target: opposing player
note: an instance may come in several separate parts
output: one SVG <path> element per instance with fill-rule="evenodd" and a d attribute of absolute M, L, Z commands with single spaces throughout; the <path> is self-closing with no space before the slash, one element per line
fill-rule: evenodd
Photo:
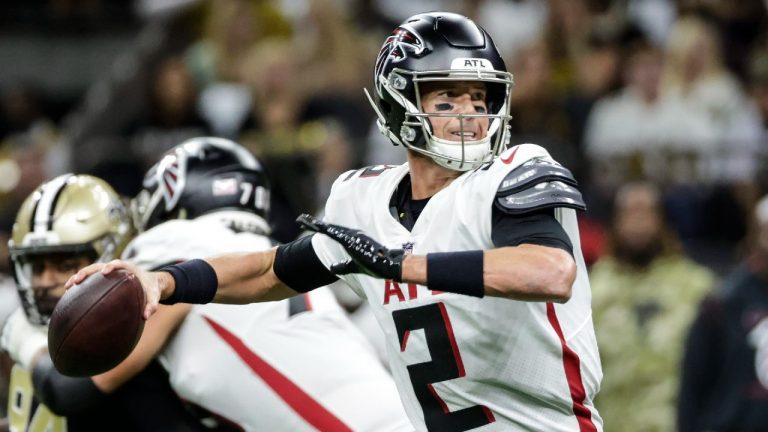
<path fill-rule="evenodd" d="M 127 210 L 111 187 L 101 180 L 92 176 L 66 174 L 46 182 L 33 192 L 22 205 L 15 221 L 9 246 L 15 279 L 22 305 L 4 322 L 0 345 L 15 362 L 10 379 L 8 405 L 9 425 L 12 431 L 48 431 L 109 430 L 113 431 L 164 430 L 202 430 L 171 389 L 165 371 L 157 364 L 150 365 L 120 390 L 109 394 L 103 391 L 90 379 L 64 377 L 56 372 L 47 353 L 47 326 L 50 315 L 64 291 L 64 282 L 81 267 L 93 262 L 105 262 L 118 257 L 132 235 L 132 227 Z"/>
<path fill-rule="evenodd" d="M 418 430 L 439 431 L 602 431 L 602 421 L 592 402 L 602 376 L 590 313 L 590 290 L 580 249 L 574 210 L 585 208 L 572 175 L 539 146 L 526 143 L 501 152 L 506 141 L 512 80 L 489 35 L 468 18 L 456 14 L 437 12 L 413 16 L 400 25 L 386 40 L 376 60 L 374 105 L 382 132 L 407 150 L 408 163 L 398 167 L 378 166 L 345 173 L 335 183 L 326 206 L 326 223 L 307 217 L 300 218 L 306 227 L 320 233 L 265 252 L 192 260 L 150 274 L 121 261 L 84 268 L 69 283 L 81 280 L 90 273 L 124 267 L 137 273 L 151 301 L 144 314 L 151 315 L 160 299 L 166 302 L 253 302 L 292 297 L 341 278 L 368 300 L 386 336 L 390 365 L 408 415 Z"/>

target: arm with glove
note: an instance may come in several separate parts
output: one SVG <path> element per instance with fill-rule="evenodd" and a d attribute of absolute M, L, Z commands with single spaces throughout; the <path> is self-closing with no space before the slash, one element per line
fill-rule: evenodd
<path fill-rule="evenodd" d="M 302 215 L 298 221 L 307 229 L 329 237 L 344 248 L 351 259 L 331 265 L 330 271 L 323 266 L 312 247 L 311 235 L 264 252 L 229 254 L 204 260 L 195 259 L 163 268 L 156 272 L 146 272 L 127 262 L 118 260 L 105 264 L 94 264 L 81 270 L 66 283 L 68 287 L 83 280 L 89 275 L 98 271 L 107 273 L 121 267 L 138 275 L 147 295 L 146 319 L 152 314 L 160 301 L 165 304 L 185 303 L 202 304 L 211 302 L 239 304 L 286 299 L 337 280 L 335 274 L 363 273 L 373 277 L 426 285 L 431 289 L 480 297 L 484 295 L 530 301 L 548 301 L 563 302 L 569 299 L 576 269 L 573 258 L 563 250 L 542 246 L 525 244 L 488 250 L 436 253 L 419 256 L 406 254 L 401 250 L 387 248 L 360 231 L 324 222 L 308 215 Z"/>
<path fill-rule="evenodd" d="M 299 217 L 299 221 L 306 229 L 326 235 L 341 245 L 350 256 L 349 260 L 332 265 L 330 269 L 334 274 L 363 273 L 375 277 L 424 285 L 433 290 L 462 294 L 477 297 L 489 296 L 510 298 L 529 301 L 567 301 L 575 275 L 575 264 L 573 258 L 561 249 L 531 244 L 482 250 L 432 253 L 421 255 L 405 254 L 402 249 L 389 249 L 360 231 L 324 222 L 306 214 Z"/>

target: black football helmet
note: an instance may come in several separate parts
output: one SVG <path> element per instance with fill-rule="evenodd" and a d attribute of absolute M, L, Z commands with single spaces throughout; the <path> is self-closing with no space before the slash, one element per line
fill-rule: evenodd
<path fill-rule="evenodd" d="M 267 221 L 270 204 L 270 191 L 268 178 L 261 163 L 244 147 L 227 139 L 212 137 L 201 137 L 188 140 L 172 148 L 147 173 L 143 182 L 143 190 L 133 199 L 131 206 L 134 222 L 138 231 L 142 232 L 168 220 L 177 219 L 193 219 L 213 211 L 232 210 L 250 212 Z"/>
<path fill-rule="evenodd" d="M 432 12 L 413 16 L 405 20 L 385 41 L 377 57 L 374 73 L 375 90 L 373 99 L 366 93 L 378 116 L 378 128 L 395 143 L 429 156 L 440 165 L 453 170 L 464 171 L 475 168 L 493 158 L 506 146 L 508 138 L 509 106 L 513 79 L 489 34 L 470 19 L 458 14 L 443 12 Z M 419 84 L 429 81 L 470 81 L 484 83 L 487 91 L 486 102 L 488 114 L 427 114 L 423 112 L 420 97 Z M 488 117 L 490 126 L 486 137 L 479 140 L 452 141 L 434 137 L 429 118 L 436 116 L 458 116 L 463 128 L 463 119 L 471 117 Z"/>

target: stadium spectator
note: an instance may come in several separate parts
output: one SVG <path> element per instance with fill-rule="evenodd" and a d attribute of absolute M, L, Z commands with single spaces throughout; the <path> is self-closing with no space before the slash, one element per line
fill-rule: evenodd
<path fill-rule="evenodd" d="M 163 59 L 156 67 L 147 86 L 147 108 L 144 112 L 126 132 L 129 136 L 131 154 L 140 159 L 142 171 L 139 177 L 164 153 L 180 142 L 194 137 L 207 135 L 208 127 L 197 112 L 198 89 L 182 58 L 176 54 Z"/>
<path fill-rule="evenodd" d="M 340 173 L 349 169 L 353 155 L 352 147 L 344 128 L 337 122 L 326 118 L 307 121 L 301 117 L 311 96 L 310 87 L 305 83 L 313 78 L 302 69 L 294 52 L 295 42 L 278 39 L 263 40 L 243 61 L 243 82 L 247 83 L 253 96 L 253 127 L 243 131 L 241 141 L 264 161 L 270 172 L 274 190 L 284 196 L 289 211 L 279 209 L 274 220 L 277 238 L 289 241 L 295 239 L 299 232 L 294 221 L 297 214 L 303 212 L 316 212 L 328 194 L 333 181 Z"/>
<path fill-rule="evenodd" d="M 655 149 L 671 141 L 677 128 L 676 122 L 683 122 L 674 107 L 664 101 L 661 95 L 660 83 L 663 66 L 662 52 L 647 43 L 639 43 L 629 49 L 623 69 L 623 78 L 625 85 L 617 94 L 599 100 L 590 114 L 585 134 L 585 150 L 590 160 L 592 172 L 591 178 L 604 193 L 613 193 L 621 185 L 627 181 L 650 177 L 645 171 L 649 168 L 643 155 L 652 153 Z"/>
<path fill-rule="evenodd" d="M 706 182 L 747 182 L 752 180 L 756 169 L 754 158 L 759 141 L 760 122 L 754 103 L 748 99 L 736 77 L 726 69 L 717 35 L 714 28 L 704 20 L 692 17 L 685 17 L 678 20 L 673 26 L 667 43 L 662 92 L 678 104 L 681 111 L 697 115 L 701 119 L 696 128 L 707 135 L 673 142 L 664 149 L 670 152 L 691 152 L 694 158 L 693 176 Z"/>
<path fill-rule="evenodd" d="M 575 144 L 572 140 L 574 126 L 564 108 L 562 100 L 554 83 L 551 60 L 546 43 L 542 39 L 520 46 L 511 68 L 515 76 L 515 90 L 512 97 L 511 143 L 530 142 L 537 143 L 546 148 L 555 159 L 567 166 L 576 175 L 581 173 L 581 159 Z"/>
<path fill-rule="evenodd" d="M 716 260 L 700 257 L 717 266 L 716 261 L 733 261 L 732 257 L 720 251 L 733 253 L 734 245 L 745 235 L 749 210 L 754 204 L 754 197 L 751 193 L 759 165 L 759 151 L 762 128 L 758 111 L 753 101 L 748 98 L 736 76 L 725 67 L 719 35 L 711 24 L 700 18 L 683 16 L 673 26 L 665 48 L 665 65 L 661 91 L 678 107 L 678 112 L 693 120 L 683 132 L 691 134 L 690 139 L 676 140 L 666 144 L 653 164 L 658 173 L 668 173 L 662 177 L 670 180 L 674 187 L 665 191 L 671 221 L 690 250 L 708 250 L 709 254 L 717 256 Z"/>
<path fill-rule="evenodd" d="M 254 2 L 246 0 L 234 0 L 225 2 L 206 1 L 202 4 L 204 9 L 202 36 L 188 48 L 185 54 L 189 67 L 198 87 L 202 90 L 219 82 L 239 82 L 241 65 L 242 60 L 259 41 L 268 37 L 289 37 L 291 33 L 290 25 L 272 1 Z"/>
<path fill-rule="evenodd" d="M 199 112 L 204 117 L 215 135 L 237 139 L 253 104 L 247 86 L 242 83 L 242 62 L 254 48 L 263 40 L 270 37 L 287 38 L 291 33 L 291 27 L 273 1 L 253 2 L 246 0 L 232 0 L 225 2 L 208 1 L 205 5 L 206 11 L 203 36 L 186 50 L 185 57 L 189 68 L 201 93 L 198 103 Z"/>
<path fill-rule="evenodd" d="M 523 47 L 542 38 L 547 27 L 547 22 L 549 11 L 549 0 L 523 0 L 511 2 L 503 0 L 486 0 L 478 2 L 464 0 L 464 7 L 468 9 L 476 9 L 474 14 L 477 22 L 491 34 L 497 35 L 495 41 L 504 59 L 514 59 Z"/>
<path fill-rule="evenodd" d="M 755 195 L 760 196 L 761 193 L 768 193 L 768 41 L 755 50 L 751 60 L 750 67 L 749 84 L 750 94 L 759 109 L 762 126 L 762 137 L 759 142 L 761 143 L 758 158 L 759 169 L 756 187 L 757 191 Z"/>
<path fill-rule="evenodd" d="M 764 431 L 768 422 L 768 380 L 761 385 L 757 376 L 765 376 L 768 321 L 764 321 L 768 314 L 768 195 L 760 201 L 755 210 L 755 230 L 751 236 L 750 253 L 743 261 L 725 280 L 719 289 L 701 303 L 697 316 L 686 341 L 678 406 L 678 428 L 679 432 L 710 431 L 730 431 L 751 432 Z"/>
<path fill-rule="evenodd" d="M 608 428 L 630 427 L 632 431 L 660 432 L 674 430 L 675 408 L 678 386 L 678 374 L 684 336 L 694 316 L 697 303 L 711 289 L 714 282 L 714 274 L 685 256 L 665 220 L 659 191 L 649 183 L 632 183 L 620 188 L 615 199 L 614 215 L 608 253 L 596 262 L 590 272 L 593 295 L 593 317 L 599 344 L 604 376 L 597 404 Z"/>
<path fill-rule="evenodd" d="M 719 0 L 702 1 L 698 0 L 676 0 L 678 16 L 700 16 L 711 22 L 723 47 L 724 61 L 730 70 L 741 79 L 747 78 L 749 70 L 749 55 L 755 43 L 766 36 L 765 32 L 768 21 L 768 5 L 762 0 L 743 0 L 739 1 Z"/>
<path fill-rule="evenodd" d="M 44 123 L 49 122 L 46 110 L 50 108 L 46 104 L 45 98 L 37 86 L 31 83 L 21 82 L 8 86 L 0 93 L 0 143 L 9 135 L 14 134 L 25 133 L 34 127 Z"/>

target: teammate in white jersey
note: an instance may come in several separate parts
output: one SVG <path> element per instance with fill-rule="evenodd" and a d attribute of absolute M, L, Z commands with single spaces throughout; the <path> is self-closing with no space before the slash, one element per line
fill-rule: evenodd
<path fill-rule="evenodd" d="M 335 182 L 325 209 L 325 223 L 305 215 L 299 220 L 316 234 L 262 253 L 194 260 L 150 274 L 121 261 L 86 267 L 69 282 L 77 282 L 92 272 L 126 268 L 137 273 L 150 300 L 144 315 L 151 316 L 160 298 L 167 302 L 254 302 L 291 297 L 341 278 L 368 300 L 387 339 L 389 362 L 409 417 L 419 431 L 601 431 L 602 421 L 592 402 L 599 387 L 601 368 L 591 320 L 590 291 L 578 237 L 575 210 L 585 208 L 571 173 L 551 159 L 545 149 L 528 143 L 505 150 L 512 79 L 488 34 L 468 18 L 451 13 L 433 12 L 409 17 L 386 40 L 376 61 L 374 105 L 382 132 L 407 150 L 408 163 L 398 167 L 378 166 L 345 173 Z M 195 285 L 186 280 L 190 274 L 203 275 Z"/>
<path fill-rule="evenodd" d="M 149 320 L 137 349 L 116 369 L 100 377 L 101 382 L 119 383 L 156 355 L 169 372 L 171 384 L 181 398 L 244 430 L 336 431 L 413 431 L 401 404 L 392 377 L 377 360 L 372 349 L 346 316 L 330 291 L 322 289 L 284 301 L 249 305 L 186 305 L 164 306 Z M 267 220 L 270 191 L 266 174 L 257 159 L 237 143 L 220 138 L 204 137 L 185 141 L 174 148 L 147 173 L 143 189 L 133 202 L 134 220 L 141 233 L 126 248 L 123 257 L 146 269 L 154 269 L 193 257 L 269 250 L 274 245 Z"/>

